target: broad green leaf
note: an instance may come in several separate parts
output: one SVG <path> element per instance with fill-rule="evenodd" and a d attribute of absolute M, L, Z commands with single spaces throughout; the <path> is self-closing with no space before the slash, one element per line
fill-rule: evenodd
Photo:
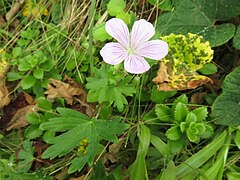
<path fill-rule="evenodd" d="M 169 156 L 170 153 L 168 145 L 163 142 L 160 138 L 154 135 L 151 135 L 151 145 L 152 143 L 154 147 L 164 156 Z"/>
<path fill-rule="evenodd" d="M 177 169 L 173 161 L 170 161 L 167 166 L 167 167 L 163 172 L 159 178 L 156 179 L 158 180 L 175 180 L 177 179 L 176 176 Z"/>
<path fill-rule="evenodd" d="M 104 41 L 108 39 L 111 39 L 111 36 L 106 32 L 105 27 L 105 23 L 102 23 L 100 24 L 96 27 L 94 27 L 93 32 L 93 37 L 95 40 Z"/>
<path fill-rule="evenodd" d="M 206 119 L 206 118 L 208 114 L 207 108 L 205 107 L 200 107 L 198 108 L 197 108 L 192 111 L 196 116 L 198 122 L 200 122 Z"/>
<path fill-rule="evenodd" d="M 34 86 L 37 81 L 37 79 L 35 77 L 31 76 L 26 76 L 23 80 L 22 78 L 21 85 L 23 89 L 28 89 Z"/>
<path fill-rule="evenodd" d="M 33 139 L 41 136 L 43 132 L 41 129 L 40 130 L 38 125 L 31 125 L 27 127 L 24 132 L 25 137 L 29 139 Z"/>
<path fill-rule="evenodd" d="M 173 120 L 173 113 L 171 109 L 172 108 L 170 108 L 167 106 L 163 104 L 157 104 L 155 108 L 155 110 L 156 114 L 159 119 L 159 120 L 168 122 L 172 122 Z"/>
<path fill-rule="evenodd" d="M 238 148 L 239 150 L 240 148 L 240 130 L 239 128 L 236 132 L 236 137 L 235 135 L 234 141 Z"/>
<path fill-rule="evenodd" d="M 177 177 L 180 178 L 181 178 L 191 173 L 196 169 L 203 165 L 206 162 L 213 156 L 214 156 L 219 149 L 225 144 L 225 141 L 227 136 L 227 132 L 225 131 L 222 133 L 217 137 L 210 143 L 202 149 L 182 163 L 178 166 L 177 167 Z"/>
<path fill-rule="evenodd" d="M 108 11 L 111 16 L 115 16 L 124 11 L 126 6 L 126 2 L 123 0 L 110 0 L 107 6 L 107 9 Z"/>
<path fill-rule="evenodd" d="M 115 105 L 121 113 L 123 110 L 123 106 L 127 104 L 128 103 L 126 99 L 118 88 L 114 87 L 113 90 L 114 96 L 111 96 L 115 98 L 113 99 L 114 103 L 114 107 Z"/>
<path fill-rule="evenodd" d="M 130 178 L 132 179 L 145 180 L 145 177 L 147 173 L 146 163 L 145 158 L 146 157 L 150 142 L 150 138 L 151 136 L 150 131 L 148 127 L 144 125 L 141 125 L 141 130 L 139 138 L 139 145 L 137 155 L 137 157 L 135 161 L 132 165 L 131 173 Z"/>
<path fill-rule="evenodd" d="M 179 122 L 179 123 L 185 121 L 185 119 L 187 116 L 189 112 L 187 105 L 184 104 L 180 102 L 178 103 L 177 104 L 174 112 L 174 116 L 175 120 Z"/>
<path fill-rule="evenodd" d="M 211 114 L 213 118 L 215 123 L 227 126 L 234 126 L 240 124 L 240 90 L 239 92 L 240 86 L 240 78 L 239 80 L 240 74 L 240 67 L 236 67 L 234 71 L 227 75 L 223 83 L 223 93 L 217 97 L 212 106 L 212 114 Z"/>
<path fill-rule="evenodd" d="M 236 33 L 233 39 L 233 45 L 236 49 L 240 49 L 240 25 L 238 25 Z"/>
<path fill-rule="evenodd" d="M 21 54 L 22 52 L 22 48 L 20 47 L 15 47 L 12 51 L 13 58 L 18 58 Z"/>
<path fill-rule="evenodd" d="M 153 86 L 151 93 L 151 100 L 156 103 L 161 104 L 161 103 L 165 103 L 165 101 L 169 98 L 173 96 L 178 92 L 176 91 L 158 91 L 156 86 Z"/>
<path fill-rule="evenodd" d="M 39 125 L 41 122 L 40 115 L 38 113 L 32 112 L 34 113 L 29 113 L 27 116 L 27 121 L 32 124 L 35 125 Z"/>
<path fill-rule="evenodd" d="M 75 147 L 79 146 L 82 140 L 86 139 L 89 143 L 86 149 L 86 154 L 85 154 L 74 159 L 70 167 L 69 172 L 73 172 L 77 170 L 81 170 L 81 169 L 87 162 L 90 166 L 93 161 L 96 154 L 96 148 L 98 145 L 100 140 L 106 140 L 117 143 L 118 139 L 116 135 L 121 133 L 129 127 L 127 125 L 119 122 L 119 119 L 114 119 L 105 121 L 93 118 L 92 119 L 88 118 L 77 111 L 69 110 L 65 108 L 57 108 L 61 116 L 56 118 L 52 118 L 49 122 L 43 123 L 40 126 L 41 129 L 46 130 L 50 130 L 54 132 L 64 132 L 52 138 L 48 139 L 48 143 L 53 144 L 42 154 L 42 158 L 54 158 L 58 156 L 60 157 L 65 155 L 72 151 Z M 76 165 L 76 162 L 81 162 L 81 164 Z"/>
<path fill-rule="evenodd" d="M 215 65 L 211 63 L 206 63 L 208 64 L 205 64 L 202 68 L 198 70 L 201 74 L 208 75 L 215 74 L 217 72 L 217 68 L 216 65 Z"/>
<path fill-rule="evenodd" d="M 159 17 L 157 25 L 157 30 L 164 35 L 168 35 L 172 33 L 177 34 L 185 34 L 190 32 L 201 35 L 205 39 L 209 41 L 212 47 L 219 46 L 225 43 L 233 37 L 235 32 L 235 26 L 231 23 L 224 23 L 216 26 L 216 21 L 221 20 L 227 20 L 239 15 L 240 9 L 240 1 L 236 0 L 213 0 L 209 1 L 203 0 L 175 0 L 175 9 L 172 11 L 164 14 Z"/>
<path fill-rule="evenodd" d="M 38 97 L 38 107 L 45 110 L 51 110 L 52 106 L 51 102 L 45 98 L 44 97 L 40 97 L 39 99 Z"/>
<path fill-rule="evenodd" d="M 181 135 L 181 132 L 179 126 L 175 126 L 177 125 L 174 126 L 167 130 L 166 134 L 167 138 L 174 141 L 179 139 Z"/>
<path fill-rule="evenodd" d="M 225 143 L 222 147 L 218 154 L 215 162 L 213 163 L 215 164 L 211 164 L 211 166 L 205 173 L 206 177 L 208 177 L 208 179 L 220 179 L 218 180 L 224 179 L 223 176 L 224 169 L 225 167 L 228 154 L 229 148 L 231 141 L 231 135 L 229 132 L 226 138 Z M 202 178 L 200 179 L 204 180 L 204 178 Z"/>
<path fill-rule="evenodd" d="M 16 72 L 9 72 L 7 75 L 7 80 L 9 81 L 13 81 L 18 80 L 22 78 L 23 78 L 23 76 Z"/>
<path fill-rule="evenodd" d="M 126 24 L 130 24 L 131 18 L 131 14 L 128 13 L 124 11 L 121 12 L 116 15 L 116 18 L 122 19 Z"/>

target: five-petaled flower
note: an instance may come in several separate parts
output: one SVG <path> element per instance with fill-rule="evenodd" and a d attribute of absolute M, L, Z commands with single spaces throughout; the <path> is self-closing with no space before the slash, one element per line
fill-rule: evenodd
<path fill-rule="evenodd" d="M 111 42 L 106 44 L 100 51 L 100 53 L 104 61 L 109 64 L 114 65 L 118 64 L 124 61 L 124 67 L 127 72 L 134 74 L 140 74 L 145 72 L 149 70 L 150 66 L 144 57 L 156 60 L 160 60 L 166 56 L 168 52 L 168 44 L 161 40 L 148 40 L 155 34 L 155 30 L 152 24 L 143 19 L 136 21 L 133 25 L 131 33 L 130 33 L 126 24 L 122 20 L 117 18 L 113 18 L 106 22 L 105 28 L 108 34 L 114 38 L 119 42 Z"/>

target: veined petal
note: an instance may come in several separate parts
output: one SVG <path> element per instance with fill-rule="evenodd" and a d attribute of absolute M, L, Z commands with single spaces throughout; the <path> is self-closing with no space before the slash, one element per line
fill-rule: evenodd
<path fill-rule="evenodd" d="M 124 67 L 127 72 L 134 74 L 140 74 L 145 72 L 149 70 L 150 68 L 150 66 L 146 60 L 142 57 L 135 55 L 129 55 L 124 62 Z"/>
<path fill-rule="evenodd" d="M 140 19 L 133 24 L 132 31 L 130 35 L 131 39 L 131 47 L 133 48 L 135 48 L 139 45 L 143 43 L 148 41 L 155 33 L 155 30 L 152 24 L 143 19 Z"/>
<path fill-rule="evenodd" d="M 127 48 L 129 44 L 129 40 L 130 35 L 129 32 L 127 25 L 122 20 L 117 18 L 113 18 L 106 22 L 105 28 L 108 34 L 110 35 L 118 41 L 123 47 Z"/>
<path fill-rule="evenodd" d="M 105 46 L 100 50 L 100 54 L 105 62 L 109 64 L 114 65 L 121 63 L 126 57 L 127 55 L 127 51 L 118 43 L 111 43 L 113 42 L 105 44 Z"/>
<path fill-rule="evenodd" d="M 146 42 L 139 46 L 135 52 L 137 55 L 153 59 L 158 60 L 159 60 L 165 57 L 168 53 L 168 44 L 165 42 L 161 40 L 152 40 L 147 42 Z"/>

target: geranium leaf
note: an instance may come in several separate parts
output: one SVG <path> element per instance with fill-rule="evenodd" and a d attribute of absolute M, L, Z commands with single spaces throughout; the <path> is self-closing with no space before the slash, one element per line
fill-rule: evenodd
<path fill-rule="evenodd" d="M 79 157 L 75 160 L 73 162 L 79 161 L 79 158 L 84 162 L 82 166 L 75 167 L 74 163 L 68 171 L 73 172 L 76 170 L 79 170 L 84 166 L 86 162 L 90 165 L 95 157 L 96 152 L 96 148 L 98 145 L 100 140 L 105 140 L 113 142 L 118 142 L 117 134 L 123 133 L 124 130 L 128 128 L 128 125 L 118 122 L 121 120 L 117 118 L 110 120 L 101 120 L 93 118 L 91 119 L 86 117 L 80 113 L 75 111 L 64 108 L 57 109 L 61 113 L 60 117 L 53 118 L 48 122 L 41 124 L 40 128 L 44 130 L 50 130 L 54 132 L 63 132 L 63 133 L 52 138 L 48 139 L 48 143 L 53 144 L 42 154 L 42 158 L 50 158 L 52 159 L 58 156 L 60 157 L 67 154 L 72 151 L 75 147 L 79 146 L 80 142 L 85 139 L 88 143 L 88 146 L 86 148 L 86 152 L 83 156 Z"/>

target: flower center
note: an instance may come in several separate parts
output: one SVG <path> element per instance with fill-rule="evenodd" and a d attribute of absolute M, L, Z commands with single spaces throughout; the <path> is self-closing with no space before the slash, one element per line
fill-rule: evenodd
<path fill-rule="evenodd" d="M 127 47 L 127 50 L 126 48 L 128 55 L 131 55 L 135 53 L 135 49 L 130 46 L 131 47 Z"/>

